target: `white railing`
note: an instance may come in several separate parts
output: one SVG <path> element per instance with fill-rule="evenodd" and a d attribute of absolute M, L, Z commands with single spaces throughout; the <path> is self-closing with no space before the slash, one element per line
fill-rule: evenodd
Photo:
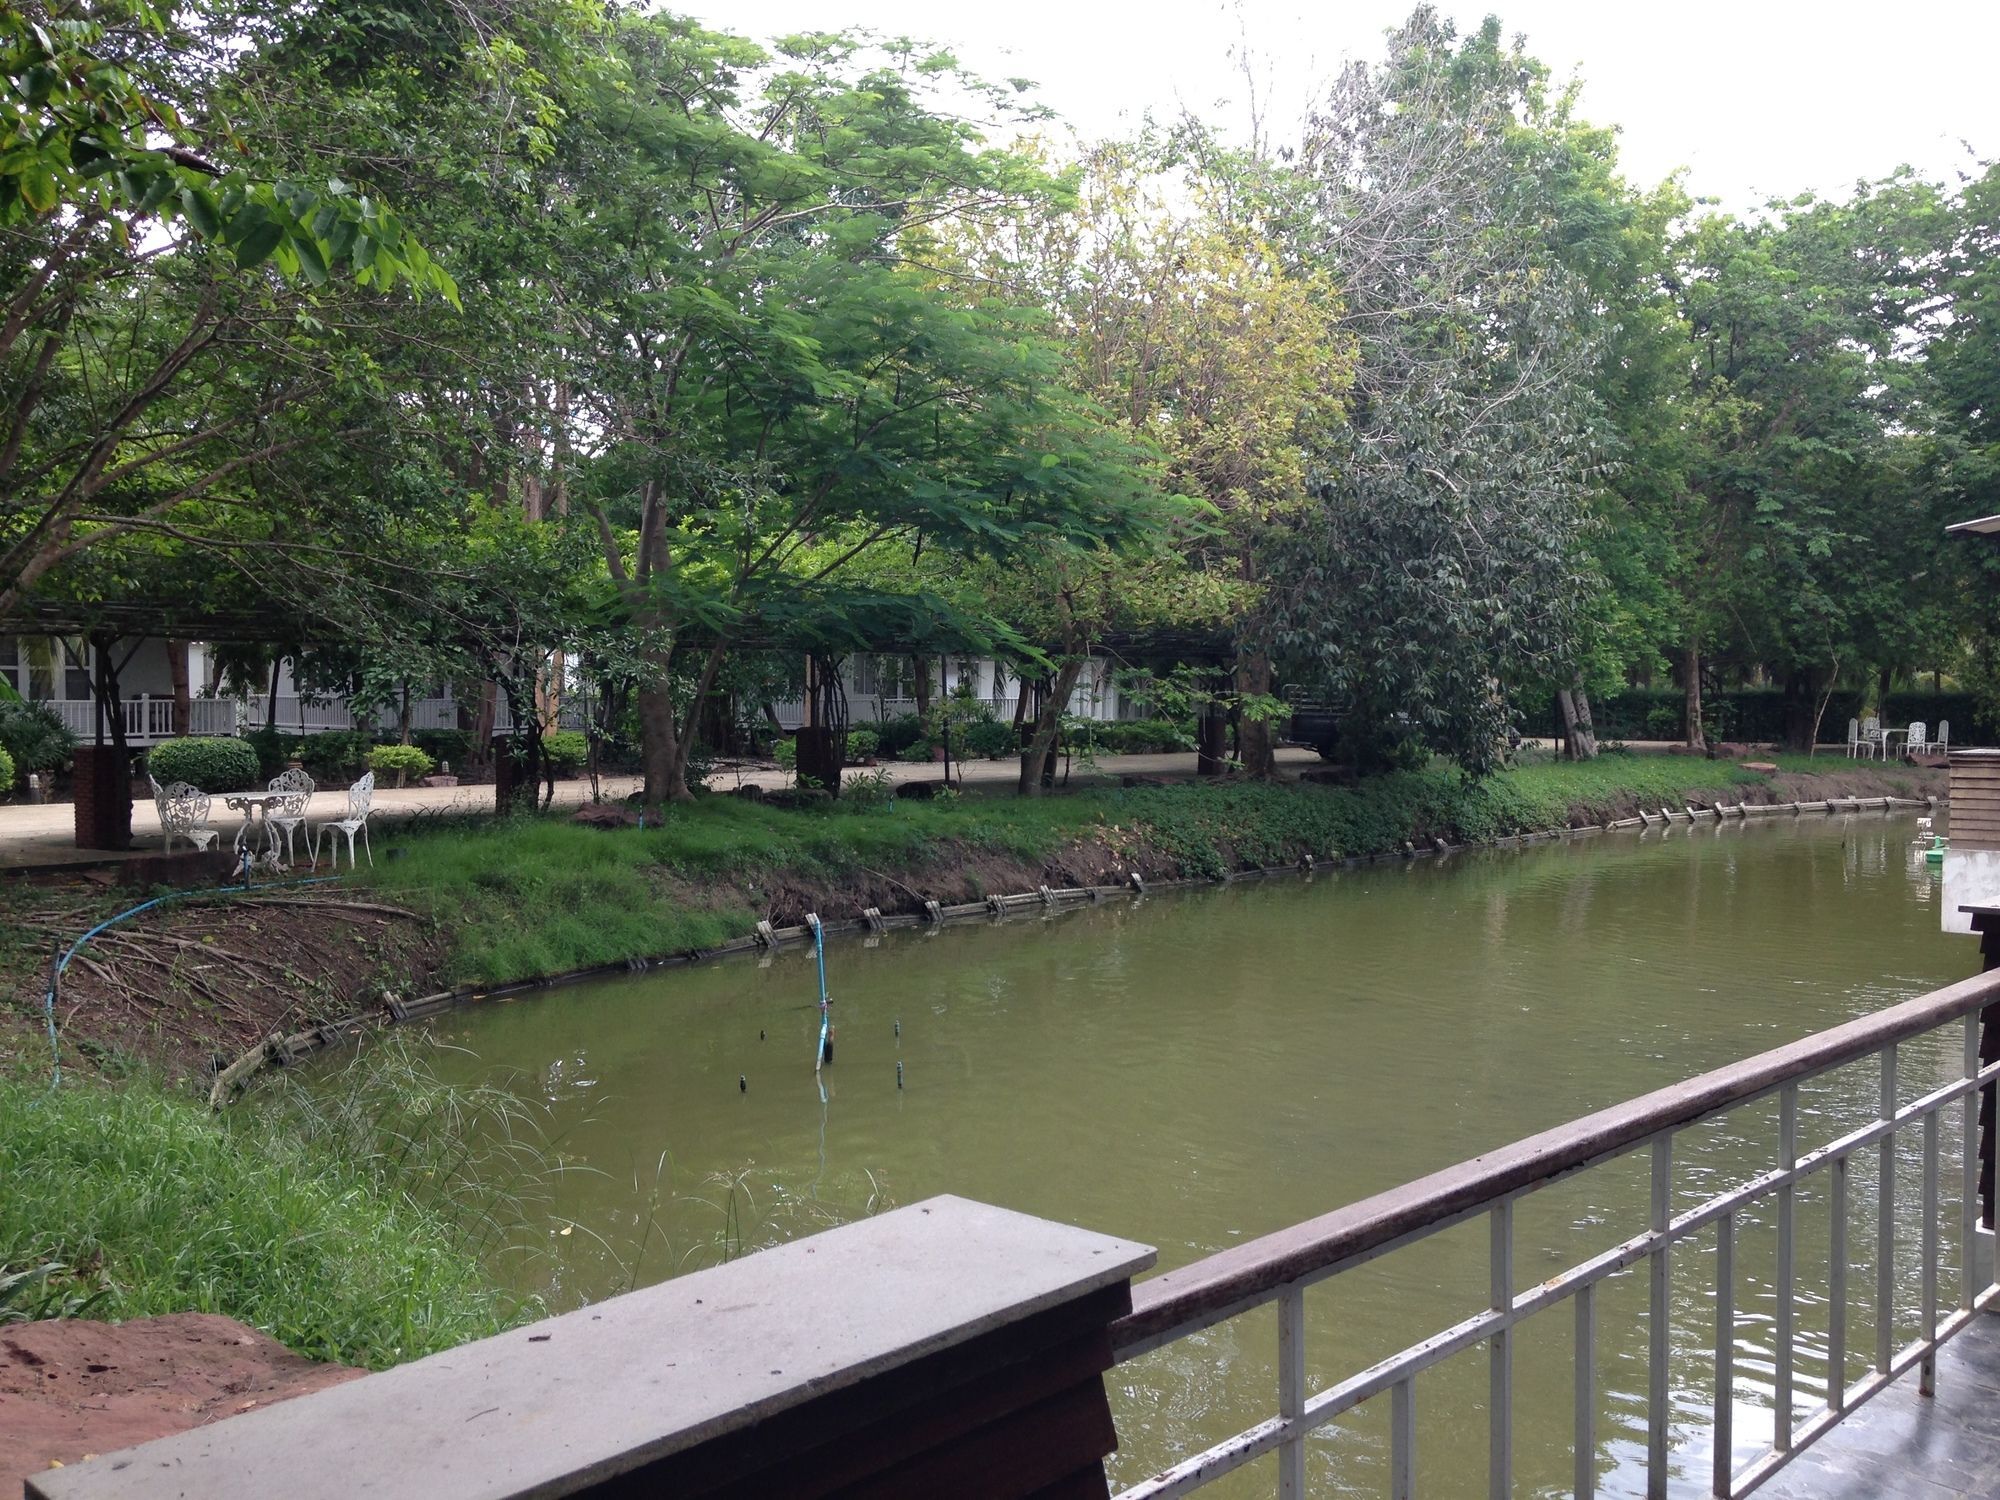
<path fill-rule="evenodd" d="M 190 699 L 189 734 L 203 736 L 230 736 L 263 728 L 270 720 L 267 694 L 250 694 L 239 697 Z M 274 727 L 281 733 L 303 735 L 356 729 L 358 720 L 344 703 L 280 694 Z M 175 737 L 173 698 L 141 694 L 121 700 L 128 744 L 140 746 Z M 450 697 L 411 700 L 411 727 L 415 730 L 458 729 L 462 703 Z M 93 701 L 46 701 L 81 743 L 95 743 L 98 706 Z M 584 704 L 575 698 L 564 701 L 558 717 L 562 728 L 585 728 Z M 372 732 L 389 734 L 398 728 L 398 713 L 391 707 L 374 716 Z M 497 705 L 495 731 L 504 733 L 512 724 L 504 698 Z"/>
<path fill-rule="evenodd" d="M 1746 1494 L 1912 1366 L 1930 1392 L 1937 1348 L 2000 1298 L 1977 1209 L 1981 1190 L 1980 1095 L 2000 1074 L 2000 1063 L 1981 1064 L 1981 1012 L 2000 1001 L 1998 970 L 1606 1110 L 1135 1286 L 1133 1312 L 1111 1330 L 1120 1363 L 1270 1303 L 1277 1309 L 1278 1413 L 1121 1492 L 1117 1500 L 1156 1500 L 1193 1491 L 1263 1455 L 1275 1453 L 1280 1500 L 1304 1496 L 1307 1435 L 1373 1398 L 1389 1396 L 1390 1494 L 1402 1500 L 1415 1494 L 1418 1380 L 1425 1369 L 1484 1343 L 1489 1365 L 1489 1477 L 1495 1500 L 1513 1494 L 1513 1347 L 1517 1326 L 1568 1301 L 1574 1314 L 1574 1494 L 1593 1497 L 1597 1486 L 1596 1290 L 1608 1277 L 1644 1263 L 1647 1276 L 1646 1494 L 1666 1496 L 1671 1452 L 1670 1373 L 1673 1250 L 1712 1232 L 1714 1243 L 1712 1494 L 1729 1498 Z M 1406 1348 L 1308 1395 L 1306 1290 L 1387 1253 L 1483 1215 L 1489 1227 L 1489 1298 L 1479 1314 L 1424 1333 Z M 1540 1189 L 1640 1149 L 1650 1154 L 1647 1224 L 1618 1245 L 1518 1289 L 1514 1206 Z M 1733 1463 L 1736 1327 L 1734 1249 L 1739 1216 L 1765 1200 L 1775 1200 L 1777 1252 L 1772 1439 L 1744 1468 Z M 1768 1169 L 1677 1213 L 1675 1144 L 1681 1132 L 1776 1094 L 1779 1120 Z M 1799 1185 L 1818 1174 L 1827 1180 L 1830 1213 L 1826 1401 L 1804 1408 L 1795 1381 Z M 1872 1305 L 1874 1341 L 1865 1375 L 1851 1380 L 1848 1344 L 1850 1180 L 1873 1156 L 1877 1210 Z M 1841 1068 L 1873 1065 L 1876 1106 L 1870 1123 L 1801 1149 L 1800 1084 Z M 1921 1135 L 1916 1339 L 1898 1347 L 1895 1330 L 1910 1288 L 1897 1282 L 1896 1139 L 1906 1130 Z M 1958 1114 L 1957 1307 L 1940 1317 L 1942 1121 L 1949 1110 Z M 1898 1052 L 1914 1040 L 1958 1032 L 1955 1076 L 1899 1104 Z"/>
<path fill-rule="evenodd" d="M 175 736 L 174 699 L 140 694 L 121 701 L 127 743 L 142 746 Z M 233 736 L 237 731 L 236 700 L 190 699 L 189 734 Z M 94 702 L 50 701 L 44 705 L 54 711 L 81 743 L 94 743 L 97 735 L 97 708 Z"/>

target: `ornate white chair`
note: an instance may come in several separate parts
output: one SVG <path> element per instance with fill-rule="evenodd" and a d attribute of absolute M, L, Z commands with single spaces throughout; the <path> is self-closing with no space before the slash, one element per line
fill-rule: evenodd
<path fill-rule="evenodd" d="M 287 769 L 268 783 L 268 790 L 285 794 L 281 800 L 272 803 L 266 808 L 265 819 L 268 826 L 282 830 L 285 840 L 287 866 L 294 862 L 294 836 L 305 822 L 308 807 L 316 785 L 312 777 L 302 769 Z M 308 833 L 307 840 L 310 853 L 313 841 Z"/>
<path fill-rule="evenodd" d="M 329 831 L 347 836 L 350 868 L 355 868 L 355 834 L 359 831 L 372 868 L 372 848 L 369 843 L 366 825 L 371 808 L 375 774 L 370 770 L 348 788 L 347 817 L 322 822 L 312 834 L 313 865 L 316 869 L 318 838 Z M 338 846 L 334 845 L 330 861 L 332 869 L 338 867 Z"/>
<path fill-rule="evenodd" d="M 1878 717 L 1868 717 L 1861 722 L 1861 734 L 1862 754 L 1868 758 L 1878 758 L 1883 754 L 1884 738 L 1881 722 Z"/>
<path fill-rule="evenodd" d="M 1904 751 L 1907 756 L 1926 753 L 1930 747 L 1927 724 L 1923 721 L 1913 721 L 1909 726 L 1905 740 Z"/>
<path fill-rule="evenodd" d="M 196 850 L 206 850 L 219 837 L 218 830 L 207 825 L 211 797 L 190 784 L 178 781 L 164 786 L 149 776 L 164 838 L 164 851 L 171 852 L 175 838 L 185 839 Z"/>

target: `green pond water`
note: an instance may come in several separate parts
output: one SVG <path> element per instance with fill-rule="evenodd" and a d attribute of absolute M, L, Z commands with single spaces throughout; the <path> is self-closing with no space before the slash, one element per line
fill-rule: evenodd
<path fill-rule="evenodd" d="M 811 952 L 617 979 L 455 1013 L 435 1023 L 445 1073 L 466 1081 L 499 1077 L 547 1106 L 560 1180 L 511 1214 L 494 1266 L 559 1309 L 944 1191 L 1155 1244 L 1163 1268 L 1182 1264 L 1584 1113 L 1940 986 L 1977 967 L 1972 941 L 1940 934 L 1935 878 L 1920 859 L 1915 819 L 1864 814 L 1626 835 L 1145 897 L 1038 920 L 830 941 L 825 959 L 838 1022 L 835 1064 L 815 1080 L 816 990 Z M 1113 1478 L 1126 1484 L 1275 1410 L 1275 1319 L 1265 1309 L 1117 1368 L 1111 1378 L 1122 1443 Z M 1475 1221 L 1310 1291 L 1309 1378 L 1317 1389 L 1480 1308 L 1487 1291 L 1487 1226 Z M 1645 1227 L 1643 1154 L 1534 1195 L 1517 1208 L 1517 1286 L 1527 1286 Z M 1647 1294 L 1642 1268 L 1599 1288 L 1597 1461 L 1603 1494 L 1642 1493 Z M 1568 1493 L 1573 1324 L 1567 1303 L 1516 1333 L 1516 1493 Z M 1420 1492 L 1446 1498 L 1486 1494 L 1486 1367 L 1483 1347 L 1417 1380 Z M 1675 1255 L 1673 1403 L 1680 1492 L 1705 1494 L 1714 1294 L 1712 1233 Z M 1737 1432 L 1742 1460 L 1768 1435 L 1774 1247 L 1768 1206 L 1737 1230 Z M 1682 1205 L 1770 1165 L 1776 1107 L 1755 1106 L 1685 1134 L 1676 1155 Z M 1313 1494 L 1383 1494 L 1389 1470 L 1386 1397 L 1321 1431 L 1310 1447 Z M 1828 1222 L 1818 1183 L 1799 1208 L 1801 1403 L 1822 1393 Z M 1873 1160 L 1854 1170 L 1849 1349 L 1872 1351 Z M 1876 1075 L 1865 1067 L 1832 1076 L 1804 1093 L 1805 1147 L 1870 1117 Z M 1905 1048 L 1905 1099 L 1951 1075 L 1955 1039 Z M 1907 1131 L 1898 1204 L 1913 1248 L 1919 1139 Z M 1268 1460 L 1218 1485 L 1222 1495 L 1271 1494 Z M 1947 1199 L 1956 1180 L 1956 1113 L 1945 1130 Z M 1914 1248 L 1898 1272 L 1914 1288 Z"/>

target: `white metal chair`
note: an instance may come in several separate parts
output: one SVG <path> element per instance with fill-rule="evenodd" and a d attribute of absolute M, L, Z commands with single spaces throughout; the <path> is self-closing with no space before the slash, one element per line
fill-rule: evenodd
<path fill-rule="evenodd" d="M 269 804 L 264 817 L 269 826 L 282 830 L 285 840 L 287 866 L 294 862 L 294 836 L 305 822 L 310 799 L 317 785 L 304 769 L 287 769 L 268 783 L 268 791 L 285 793 L 282 800 Z M 311 853 L 313 841 L 308 833 L 307 840 Z"/>
<path fill-rule="evenodd" d="M 1880 720 L 1877 716 L 1863 719 L 1861 726 L 1861 739 L 1863 755 L 1868 758 L 1878 758 L 1882 755 L 1884 738 Z"/>
<path fill-rule="evenodd" d="M 318 838 L 329 831 L 346 836 L 351 869 L 356 865 L 354 842 L 357 831 L 362 835 L 362 842 L 372 868 L 372 847 L 369 843 L 366 824 L 371 809 L 375 775 L 371 770 L 349 787 L 346 818 L 322 822 L 312 834 L 313 863 L 316 869 Z M 338 867 L 338 846 L 334 845 L 330 861 L 332 869 Z"/>
<path fill-rule="evenodd" d="M 1850 718 L 1846 744 L 1846 753 L 1848 758 L 1854 758 L 1864 751 L 1859 718 Z"/>
<path fill-rule="evenodd" d="M 219 836 L 218 830 L 206 825 L 211 800 L 208 794 L 186 782 L 176 782 L 163 786 L 149 775 L 160 823 L 165 837 L 164 850 L 171 853 L 175 838 L 185 839 L 194 849 L 205 851 Z"/>
<path fill-rule="evenodd" d="M 1924 721 L 1913 721 L 1909 726 L 1905 740 L 1904 753 L 1910 755 L 1926 753 L 1929 747 L 1928 726 Z"/>
<path fill-rule="evenodd" d="M 1936 736 L 1931 740 L 1930 745 L 1931 752 L 1937 754 L 1947 754 L 1949 750 L 1949 721 L 1941 720 L 1938 725 Z"/>

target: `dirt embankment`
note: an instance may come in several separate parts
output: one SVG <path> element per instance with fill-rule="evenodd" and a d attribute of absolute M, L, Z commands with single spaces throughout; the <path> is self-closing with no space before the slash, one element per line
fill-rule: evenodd
<path fill-rule="evenodd" d="M 367 892 L 315 895 L 277 893 L 175 902 L 153 909 L 94 936 L 71 957 L 57 985 L 55 1015 L 62 1048 L 72 1064 L 114 1074 L 138 1061 L 164 1066 L 174 1075 L 205 1075 L 275 1032 L 297 1030 L 354 1011 L 360 999 L 389 990 L 401 995 L 436 978 L 450 949 L 449 936 L 415 911 L 367 898 Z M 42 1030 L 52 958 L 91 926 L 134 904 L 132 896 L 111 896 L 88 882 L 68 880 L 15 891 L 0 919 L 7 929 L 7 1007 L 30 1034 Z"/>
<path fill-rule="evenodd" d="M 187 1313 L 115 1323 L 64 1319 L 0 1327 L 0 1495 L 16 1496 L 29 1475 L 185 1430 L 358 1377 L 363 1370 L 308 1360 L 235 1319 L 209 1314 Z"/>

